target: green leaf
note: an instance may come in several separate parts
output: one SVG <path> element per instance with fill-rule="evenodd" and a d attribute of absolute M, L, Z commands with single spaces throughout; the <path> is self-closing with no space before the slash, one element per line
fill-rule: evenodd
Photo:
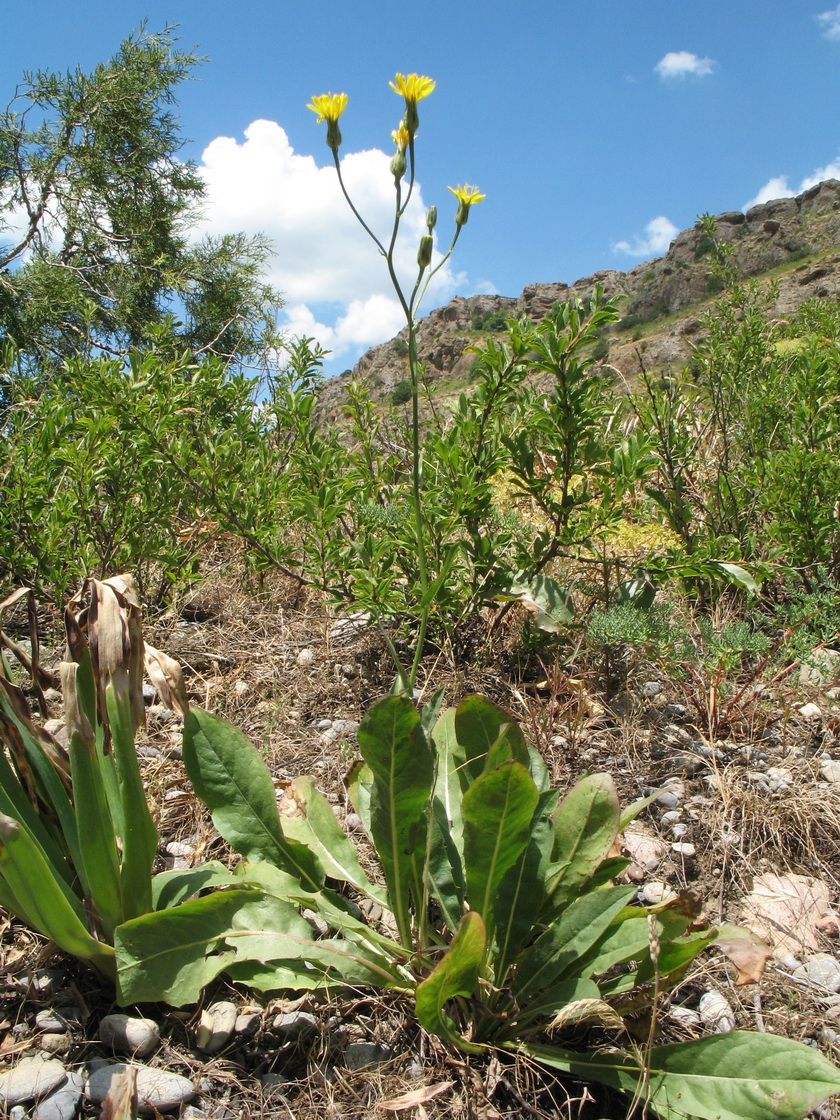
<path fill-rule="evenodd" d="M 470 1053 L 478 1053 L 483 1049 L 463 1038 L 449 1014 L 443 1009 L 446 1002 L 458 996 L 469 997 L 475 993 L 486 947 L 486 931 L 480 916 L 473 910 L 463 916 L 458 931 L 444 956 L 429 977 L 417 987 L 415 1001 L 416 1011 L 419 1022 L 426 1030 Z"/>
<path fill-rule="evenodd" d="M 434 779 L 434 755 L 420 723 L 419 716 L 412 702 L 402 696 L 386 696 L 372 707 L 358 729 L 358 741 L 364 759 L 374 776 L 371 797 L 371 836 L 384 869 L 390 902 L 402 943 L 411 944 L 411 923 L 408 905 L 410 886 L 418 882 L 426 831 L 424 826 Z"/>
<path fill-rule="evenodd" d="M 459 769 L 461 787 L 465 790 L 479 775 L 513 759 L 527 767 L 531 766 L 528 751 L 521 729 L 512 716 L 496 705 L 481 696 L 474 695 L 463 698 L 455 712 L 455 730 L 459 746 L 467 764 Z"/>
<path fill-rule="evenodd" d="M 295 874 L 313 890 L 318 890 L 323 880 L 323 873 L 314 854 L 303 845 L 284 836 L 278 815 L 275 790 L 266 766 L 255 748 L 243 734 L 225 721 L 199 708 L 191 707 L 184 724 L 183 755 L 187 773 L 197 794 L 209 809 L 214 823 L 222 835 L 237 852 L 249 859 L 265 859 Z"/>
<path fill-rule="evenodd" d="M 234 889 L 191 900 L 173 908 L 144 915 L 118 927 L 115 938 L 117 962 L 118 1000 L 121 1004 L 163 1000 L 177 1006 L 196 1001 L 207 984 L 237 960 L 305 959 L 313 939 L 313 931 L 294 906 L 272 895 L 249 889 Z"/>
<path fill-rule="evenodd" d="M 496 893 L 503 875 L 516 862 L 529 840 L 532 823 L 539 799 L 537 787 L 527 770 L 517 761 L 508 761 L 494 770 L 480 776 L 469 788 L 463 798 L 462 809 L 464 829 L 464 860 L 468 903 L 481 916 L 490 936 L 492 928 Z"/>
<path fill-rule="evenodd" d="M 535 624 L 539 629 L 549 633 L 558 633 L 574 621 L 574 606 L 571 594 L 566 591 L 554 579 L 541 575 L 530 575 L 524 572 L 513 573 L 509 581 L 493 595 L 494 599 L 505 601 L 518 601 L 535 615 Z"/>
<path fill-rule="evenodd" d="M 555 845 L 552 855 L 553 870 L 550 874 L 549 889 L 553 904 L 575 896 L 589 880 L 610 851 L 618 834 L 620 818 L 619 800 L 611 777 L 606 774 L 594 774 L 581 779 L 560 803 L 554 816 Z"/>
<path fill-rule="evenodd" d="M 432 806 L 433 819 L 425 872 L 425 876 L 430 896 L 437 901 L 446 924 L 454 933 L 458 928 L 463 913 L 466 893 L 462 857 L 453 837 L 451 824 L 446 815 L 446 811 L 440 799 L 435 796 Z"/>
<path fill-rule="evenodd" d="M 350 884 L 385 907 L 389 905 L 385 893 L 372 883 L 360 865 L 355 848 L 338 823 L 329 803 L 319 792 L 308 777 L 300 776 L 291 782 L 282 801 L 282 823 L 284 835 L 302 844 L 315 853 L 328 876 Z"/>
<path fill-rule="evenodd" d="M 369 837 L 371 830 L 370 807 L 370 797 L 373 780 L 373 775 L 370 769 L 362 759 L 357 759 L 351 766 L 345 778 L 345 787 L 354 809 L 359 816 Z"/>
<path fill-rule="evenodd" d="M 152 877 L 152 902 L 154 910 L 169 909 L 196 895 L 199 891 L 214 887 L 227 886 L 238 881 L 226 867 L 218 861 L 212 861 L 203 865 L 187 869 L 164 872 Z"/>
<path fill-rule="evenodd" d="M 558 920 L 525 951 L 512 980 L 511 986 L 520 1003 L 575 973 L 579 959 L 602 937 L 616 915 L 634 896 L 636 889 L 633 885 L 601 889 L 584 895 L 568 905 Z"/>
<path fill-rule="evenodd" d="M 713 565 L 727 575 L 733 582 L 737 583 L 745 588 L 753 594 L 758 594 L 760 590 L 759 584 L 751 573 L 741 566 L 731 563 L 719 561 L 710 561 Z"/>
<path fill-rule="evenodd" d="M 767 1033 L 736 1031 L 682 1043 L 652 1048 L 643 1074 L 635 1059 L 618 1052 L 586 1055 L 552 1046 L 523 1045 L 517 1049 L 540 1062 L 584 1080 L 595 1080 L 633 1094 L 641 1088 L 642 1096 L 663 1120 L 692 1117 L 702 1120 L 799 1120 L 829 1096 L 840 1092 L 840 1070 L 809 1046 Z"/>

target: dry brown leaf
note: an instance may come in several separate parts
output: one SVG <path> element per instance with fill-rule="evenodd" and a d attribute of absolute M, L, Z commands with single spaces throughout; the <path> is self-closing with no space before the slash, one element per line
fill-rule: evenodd
<path fill-rule="evenodd" d="M 380 1106 L 389 1111 L 399 1111 L 418 1107 L 452 1088 L 454 1081 L 451 1080 L 421 1087 L 394 1098 L 380 1102 Z"/>
<path fill-rule="evenodd" d="M 826 883 L 803 875 L 766 873 L 755 878 L 752 891 L 744 898 L 742 906 L 742 922 L 757 936 L 773 945 L 775 955 L 782 956 L 789 952 L 795 954 L 818 948 L 817 922 L 829 907 L 829 889 Z"/>
<path fill-rule="evenodd" d="M 773 956 L 773 950 L 749 930 L 738 927 L 723 926 L 712 945 L 733 963 L 737 971 L 736 986 L 759 982 L 767 963 Z"/>
<path fill-rule="evenodd" d="M 138 1099 L 136 1083 L 137 1077 L 137 1068 L 129 1066 L 122 1071 L 114 1075 L 102 1104 L 100 1115 L 100 1120 L 137 1120 L 138 1114 Z"/>
<path fill-rule="evenodd" d="M 177 661 L 168 655 L 144 642 L 144 656 L 145 668 L 151 682 L 166 706 L 172 709 L 183 719 L 188 715 L 189 705 L 181 667 Z"/>

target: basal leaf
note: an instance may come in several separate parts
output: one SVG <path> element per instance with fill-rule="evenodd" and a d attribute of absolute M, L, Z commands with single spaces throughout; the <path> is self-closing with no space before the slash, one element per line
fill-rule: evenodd
<path fill-rule="evenodd" d="M 799 1120 L 829 1096 L 840 1092 L 840 1070 L 809 1046 L 767 1033 L 735 1031 L 683 1043 L 654 1047 L 648 1056 L 645 1084 L 641 1084 L 642 1072 L 634 1058 L 618 1052 L 586 1055 L 550 1046 L 529 1045 L 518 1048 L 524 1053 L 549 1066 L 585 1080 L 595 1080 L 633 1094 L 641 1087 L 643 1098 L 663 1120 L 692 1117 L 702 1120 Z"/>
<path fill-rule="evenodd" d="M 481 1048 L 463 1038 L 445 1007 L 446 1002 L 458 996 L 469 997 L 475 993 L 486 947 L 486 933 L 484 924 L 477 913 L 471 911 L 463 916 L 459 929 L 443 958 L 428 978 L 416 987 L 415 1006 L 419 1022 L 427 1031 L 453 1043 L 469 1053 L 479 1053 Z"/>
<path fill-rule="evenodd" d="M 560 803 L 553 817 L 555 839 L 552 862 L 556 869 L 549 884 L 549 894 L 554 894 L 553 903 L 574 897 L 608 855 L 618 834 L 620 811 L 618 798 L 612 778 L 606 774 L 594 774 L 586 777 L 576 784 Z"/>

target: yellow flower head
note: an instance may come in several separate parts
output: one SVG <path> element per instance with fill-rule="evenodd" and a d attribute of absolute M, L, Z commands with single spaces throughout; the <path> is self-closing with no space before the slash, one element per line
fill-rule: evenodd
<path fill-rule="evenodd" d="M 414 105 L 427 96 L 434 90 L 436 82 L 428 77 L 419 75 L 415 73 L 406 75 L 397 72 L 394 82 L 389 83 L 390 87 L 396 92 L 404 97 L 406 103 Z"/>
<path fill-rule="evenodd" d="M 483 200 L 486 196 L 480 193 L 477 187 L 465 184 L 454 188 L 448 187 L 449 191 L 454 194 L 459 203 L 455 218 L 456 226 L 460 227 L 467 223 L 471 206 Z"/>
<path fill-rule="evenodd" d="M 392 131 L 391 135 L 393 140 L 396 145 L 399 152 L 404 152 L 409 143 L 410 138 L 409 133 L 403 121 L 401 122 L 399 128 Z"/>
<path fill-rule="evenodd" d="M 330 123 L 335 123 L 341 115 L 347 106 L 348 98 L 345 93 L 337 94 L 328 93 L 312 97 L 311 103 L 306 106 L 317 114 L 317 124 L 324 120 Z"/>
<path fill-rule="evenodd" d="M 428 95 L 434 90 L 436 83 L 431 78 L 414 74 L 404 75 L 397 72 L 394 82 L 388 83 L 393 90 L 404 97 L 406 109 L 404 123 L 409 136 L 414 136 L 419 126 L 419 119 L 417 109 L 417 103 Z"/>

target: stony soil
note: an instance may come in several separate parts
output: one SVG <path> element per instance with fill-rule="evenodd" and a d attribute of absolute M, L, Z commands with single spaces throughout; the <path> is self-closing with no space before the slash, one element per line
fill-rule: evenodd
<path fill-rule="evenodd" d="M 627 873 L 647 901 L 682 887 L 700 893 L 710 920 L 743 921 L 751 890 L 782 905 L 762 920 L 754 897 L 752 922 L 763 920 L 777 951 L 760 985 L 735 988 L 729 965 L 709 954 L 661 1010 L 661 1038 L 674 1041 L 734 1025 L 788 1035 L 840 1058 L 840 959 L 836 911 L 840 889 L 840 660 L 827 659 L 816 672 L 794 668 L 771 684 L 751 683 L 729 707 L 702 682 L 671 679 L 660 666 L 642 660 L 623 665 L 607 698 L 597 667 L 571 659 L 568 649 L 526 658 L 513 634 L 454 666 L 430 655 L 424 666 L 427 688 L 445 684 L 449 703 L 477 690 L 508 707 L 546 758 L 555 783 L 565 787 L 587 771 L 610 770 L 625 802 L 657 789 L 658 799 L 625 834 L 625 850 L 634 859 Z M 160 1006 L 120 1009 L 96 978 L 8 919 L 0 937 L 0 1090 L 14 1119 L 67 1120 L 75 1113 L 96 1117 L 110 1063 L 134 1059 L 142 1067 L 140 1091 L 183 1117 L 377 1117 L 391 1114 L 382 1103 L 415 1091 L 417 1116 L 622 1118 L 627 1106 L 602 1089 L 558 1082 L 542 1071 L 492 1060 L 468 1065 L 417 1030 L 406 1004 L 361 992 L 329 1004 L 308 998 L 261 1002 L 223 982 L 207 993 L 202 1006 L 176 1010 Z M 147 626 L 147 639 L 183 662 L 193 699 L 240 725 L 260 747 L 278 781 L 312 773 L 343 821 L 349 814 L 341 780 L 354 754 L 354 730 L 369 704 L 388 688 L 391 673 L 374 630 L 332 616 L 320 599 L 278 582 L 256 597 L 236 590 L 238 581 L 221 566 L 189 602 Z M 223 844 L 190 792 L 180 757 L 180 723 L 148 689 L 148 730 L 139 743 L 147 785 L 162 834 L 160 869 L 226 856 Z M 839 1102 L 823 1106 L 821 1120 L 840 1117 Z M 105 1018 L 122 1010 L 146 1024 Z M 50 715 L 61 718 L 60 698 L 55 695 Z"/>

